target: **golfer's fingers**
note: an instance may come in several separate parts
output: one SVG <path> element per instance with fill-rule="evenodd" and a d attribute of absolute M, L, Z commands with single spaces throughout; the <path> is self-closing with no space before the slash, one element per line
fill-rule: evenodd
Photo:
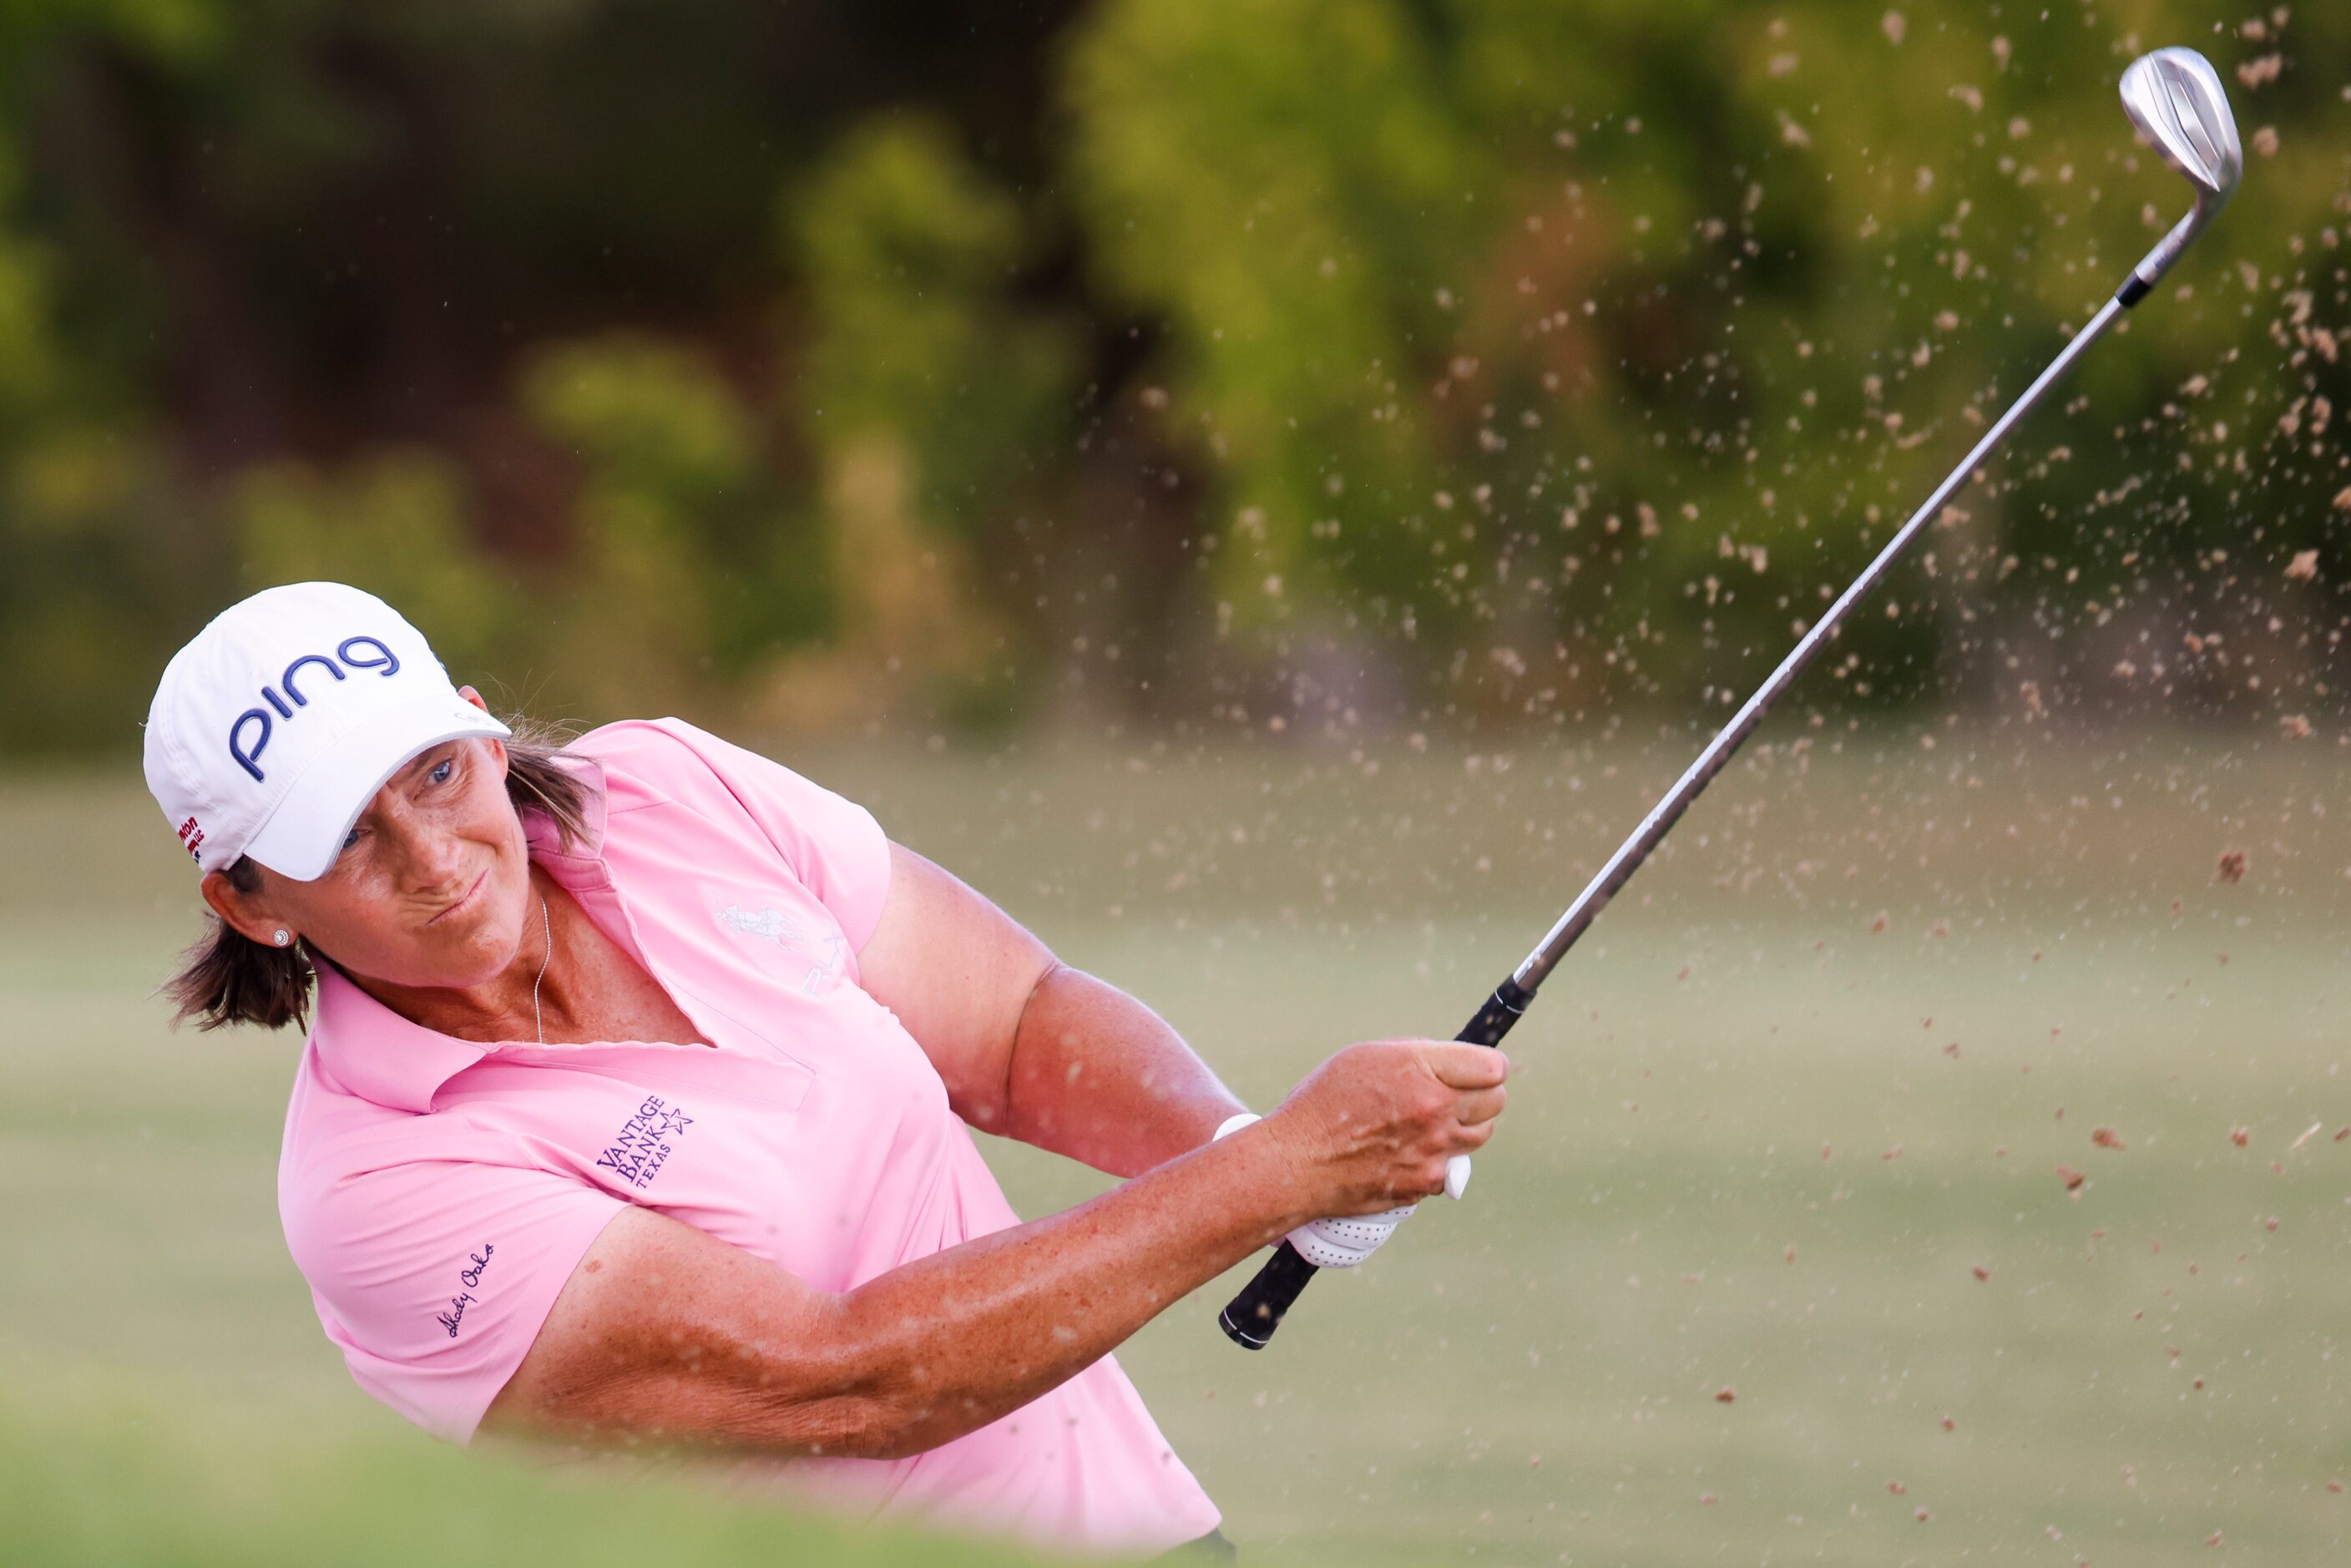
<path fill-rule="evenodd" d="M 1494 1120 L 1490 1119 L 1472 1124 L 1457 1124 L 1447 1131 L 1447 1145 L 1449 1153 L 1464 1153 L 1482 1147 L 1494 1134 L 1498 1124 Z"/>
<path fill-rule="evenodd" d="M 1454 1109 L 1455 1119 L 1465 1125 L 1477 1126 L 1489 1124 L 1500 1114 L 1504 1108 L 1507 1091 L 1499 1085 L 1492 1088 L 1466 1091 L 1458 1095 Z"/>
<path fill-rule="evenodd" d="M 1421 1049 L 1422 1060 L 1439 1081 L 1453 1088 L 1463 1090 L 1482 1090 L 1499 1087 L 1506 1080 L 1510 1067 L 1507 1056 L 1499 1049 L 1453 1042 L 1426 1042 Z"/>

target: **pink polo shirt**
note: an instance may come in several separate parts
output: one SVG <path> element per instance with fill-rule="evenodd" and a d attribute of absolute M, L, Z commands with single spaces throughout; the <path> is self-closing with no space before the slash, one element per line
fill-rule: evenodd
<path fill-rule="evenodd" d="M 615 941 L 634 955 L 714 1044 L 468 1042 L 408 1022 L 327 967 L 290 1100 L 278 1177 L 284 1230 L 324 1327 L 363 1390 L 421 1426 L 463 1444 L 524 1357 L 559 1292 L 599 1232 L 625 1204 L 653 1207 L 836 1293 L 951 1246 L 1019 1223 L 925 1055 L 893 1013 L 861 988 L 857 956 L 880 917 L 891 878 L 886 838 L 869 812 L 775 763 L 674 718 L 611 724 L 573 743 L 601 779 L 587 840 L 565 853 L 543 812 L 524 815 L 531 854 Z M 905 1460 L 820 1458 L 777 1463 L 776 1472 L 878 1512 L 919 1511 L 1070 1548 L 1155 1552 L 1207 1533 L 1220 1514 L 1164 1438 L 1114 1359 L 1109 1357 L 987 1427 Z"/>

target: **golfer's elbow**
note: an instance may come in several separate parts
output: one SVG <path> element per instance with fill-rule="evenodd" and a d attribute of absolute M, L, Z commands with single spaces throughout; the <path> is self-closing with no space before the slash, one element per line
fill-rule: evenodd
<path fill-rule="evenodd" d="M 816 1454 L 883 1460 L 904 1459 L 924 1453 L 967 1432 L 984 1422 L 959 1421 L 935 1406 L 908 1401 L 864 1402 L 831 1412 L 827 1437 L 809 1448 Z"/>
<path fill-rule="evenodd" d="M 885 1460 L 910 1458 L 937 1446 L 966 1430 L 944 1419 L 939 1406 L 900 1379 L 892 1378 L 813 1398 L 800 1397 L 778 1413 L 788 1449 L 805 1454 Z"/>
<path fill-rule="evenodd" d="M 920 1428 L 920 1414 L 893 1400 L 852 1395 L 810 1397 L 801 1396 L 772 1401 L 765 1422 L 767 1447 L 792 1456 L 893 1459 L 910 1457 L 935 1446 L 939 1438 L 925 1438 Z"/>
<path fill-rule="evenodd" d="M 905 1332 L 911 1325 L 878 1328 L 860 1322 L 860 1314 L 844 1301 L 819 1343 L 800 1348 L 794 1375 L 763 1380 L 771 1405 L 769 1424 L 785 1447 L 806 1453 L 877 1459 L 904 1458 L 927 1450 L 986 1422 L 981 1403 L 956 1391 L 953 1378 L 941 1375 L 937 1352 L 927 1334 Z"/>

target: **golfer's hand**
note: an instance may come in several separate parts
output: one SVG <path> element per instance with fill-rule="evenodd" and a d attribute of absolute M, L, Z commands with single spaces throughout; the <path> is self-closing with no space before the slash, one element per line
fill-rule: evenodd
<path fill-rule="evenodd" d="M 1408 1040 L 1360 1043 L 1338 1053 L 1301 1083 L 1264 1124 L 1280 1141 L 1311 1211 L 1322 1218 L 1379 1214 L 1445 1190 L 1447 1159 L 1483 1146 L 1505 1104 L 1508 1058 L 1498 1049 L 1442 1041 Z"/>

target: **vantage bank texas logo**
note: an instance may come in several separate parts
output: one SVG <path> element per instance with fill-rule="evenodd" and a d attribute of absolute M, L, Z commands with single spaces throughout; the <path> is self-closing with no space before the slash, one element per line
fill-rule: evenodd
<path fill-rule="evenodd" d="M 612 1145 L 605 1149 L 595 1163 L 598 1167 L 611 1170 L 622 1180 L 639 1189 L 648 1186 L 673 1151 L 674 1142 L 694 1120 L 656 1095 L 647 1097 L 620 1130 Z"/>

